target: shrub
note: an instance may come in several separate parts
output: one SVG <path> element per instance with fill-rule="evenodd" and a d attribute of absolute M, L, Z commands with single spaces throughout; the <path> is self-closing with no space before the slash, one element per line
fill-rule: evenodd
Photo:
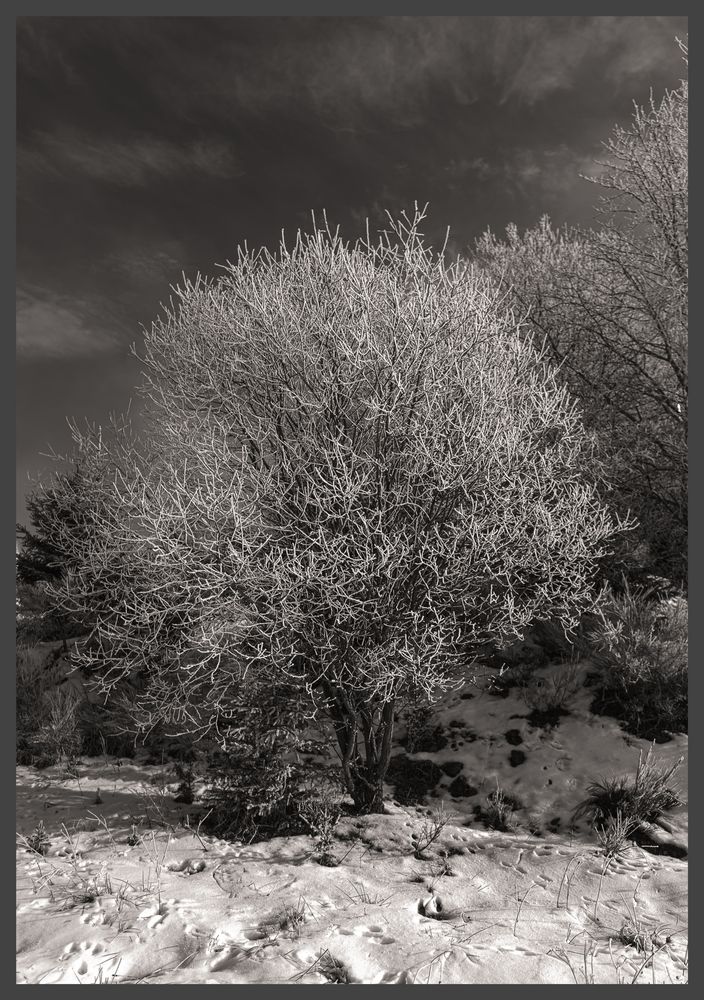
<path fill-rule="evenodd" d="M 176 761 L 173 766 L 173 771 L 179 782 L 174 801 L 180 803 L 191 805 L 194 801 L 194 784 L 196 777 L 193 761 L 183 762 Z"/>
<path fill-rule="evenodd" d="M 247 747 L 227 751 L 215 750 L 210 757 L 208 771 L 208 784 L 203 794 L 203 800 L 209 810 L 203 826 L 223 838 L 254 840 L 300 831 L 300 822 L 295 804 L 296 772 L 293 764 L 272 757 L 266 752 L 257 753 Z"/>
<path fill-rule="evenodd" d="M 411 836 L 413 843 L 413 855 L 418 860 L 426 860 L 425 851 L 439 839 L 451 817 L 444 810 L 444 806 L 440 806 L 430 811 L 429 815 L 424 819 L 420 826 Z"/>
<path fill-rule="evenodd" d="M 590 647 L 586 639 L 586 635 L 597 619 L 594 614 L 584 614 L 576 626 L 570 633 L 566 633 L 560 622 L 555 620 L 537 621 L 532 624 L 529 631 L 532 641 L 543 651 L 546 662 L 557 660 L 573 660 L 588 654 Z"/>
<path fill-rule="evenodd" d="M 569 714 L 568 707 L 581 685 L 578 676 L 576 662 L 562 663 L 549 678 L 539 678 L 528 682 L 522 689 L 522 696 L 527 706 L 531 709 L 528 720 L 534 727 L 554 727 L 559 721 L 560 717 Z"/>
<path fill-rule="evenodd" d="M 31 764 L 38 751 L 37 740 L 39 731 L 43 723 L 44 715 L 42 699 L 47 684 L 44 679 L 41 659 L 38 660 L 36 647 L 19 646 L 16 653 L 16 734 L 17 762 L 21 764 Z"/>
<path fill-rule="evenodd" d="M 406 728 L 405 740 L 401 742 L 409 753 L 428 752 L 436 752 L 447 746 L 447 738 L 442 725 L 433 722 L 433 712 L 430 706 L 422 704 L 409 707 L 405 714 Z"/>
<path fill-rule="evenodd" d="M 134 728 L 130 726 L 130 720 L 120 705 L 113 701 L 109 707 L 98 704 L 86 698 L 80 703 L 78 710 L 78 726 L 81 742 L 81 754 L 90 757 L 109 755 L 128 758 L 134 757 L 137 741 L 137 735 Z"/>
<path fill-rule="evenodd" d="M 586 818 L 595 831 L 618 832 L 618 828 L 631 834 L 639 832 L 644 824 L 655 822 L 665 811 L 681 803 L 679 796 L 669 785 L 670 779 L 682 762 L 683 757 L 668 768 L 657 766 L 653 760 L 653 744 L 645 755 L 641 750 L 634 780 L 626 776 L 601 779 L 590 784 L 587 789 L 587 796 L 574 811 L 572 819 Z"/>
<path fill-rule="evenodd" d="M 19 836 L 19 840 L 24 846 L 26 851 L 43 856 L 47 854 L 51 845 L 45 827 L 44 821 L 40 820 L 38 824 L 30 835 L 26 837 Z"/>
<path fill-rule="evenodd" d="M 688 732 L 688 605 L 683 598 L 661 601 L 650 591 L 634 591 L 626 585 L 621 594 L 609 593 L 599 621 L 590 634 L 594 659 L 603 670 L 591 711 L 613 715 L 635 736 L 659 742 L 666 741 L 671 733 Z"/>
<path fill-rule="evenodd" d="M 47 692 L 43 699 L 47 717 L 38 734 L 39 741 L 49 756 L 55 760 L 71 765 L 80 754 L 81 744 L 78 722 L 78 710 L 81 700 L 76 691 L 70 688 L 56 688 Z"/>
<path fill-rule="evenodd" d="M 81 739 L 79 729 L 79 709 L 83 700 L 76 690 L 66 685 L 57 686 L 57 678 L 51 668 L 61 654 L 60 650 L 48 650 L 40 646 L 18 647 L 16 658 L 16 718 L 18 763 L 31 764 L 44 767 L 60 762 L 71 763 L 81 753 Z"/>
<path fill-rule="evenodd" d="M 491 829 L 503 832 L 510 832 L 518 828 L 518 819 L 516 812 L 523 807 L 520 801 L 502 788 L 497 779 L 496 789 L 489 794 L 486 799 L 487 805 L 483 807 L 479 806 L 475 807 L 475 815 Z"/>
<path fill-rule="evenodd" d="M 309 705 L 293 685 L 268 685 L 264 679 L 252 675 L 246 684 L 233 683 L 230 697 L 229 726 L 220 731 L 218 744 L 206 740 L 207 784 L 202 797 L 211 810 L 206 825 L 220 836 L 257 839 L 305 830 L 296 805 L 301 795 L 300 790 L 310 772 L 310 766 L 304 763 L 303 756 L 319 750 L 320 746 L 306 733 Z"/>
<path fill-rule="evenodd" d="M 613 518 L 599 495 L 600 468 L 579 413 L 537 344 L 526 338 L 490 279 L 425 244 L 420 229 L 425 211 L 390 221 L 388 232 L 349 244 L 325 224 L 272 252 L 242 250 L 217 280 L 186 282 L 163 315 L 145 334 L 143 364 L 151 417 L 138 444 L 130 436 L 74 432 L 80 455 L 78 481 L 61 475 L 49 495 L 55 507 L 76 511 L 76 523 L 47 509 L 48 540 L 67 557 L 67 571 L 57 585 L 68 608 L 93 614 L 95 649 L 78 653 L 98 674 L 105 694 L 140 670 L 147 679 L 138 707 L 146 730 L 161 718 L 175 727 L 216 738 L 227 732 L 238 688 L 253 676 L 272 687 L 284 681 L 307 691 L 337 748 L 346 787 L 359 812 L 383 812 L 383 785 L 392 747 L 394 712 L 417 692 L 431 698 L 457 684 L 476 650 L 491 640 L 505 646 L 537 617 L 556 617 L 569 626 L 593 600 L 592 582 L 602 555 L 625 523 Z"/>
<path fill-rule="evenodd" d="M 331 853 L 334 831 L 342 816 L 341 789 L 333 782 L 318 779 L 313 786 L 309 785 L 298 793 L 297 800 L 298 815 L 316 840 L 315 849 L 318 861 L 321 865 L 334 867 L 337 863 Z"/>

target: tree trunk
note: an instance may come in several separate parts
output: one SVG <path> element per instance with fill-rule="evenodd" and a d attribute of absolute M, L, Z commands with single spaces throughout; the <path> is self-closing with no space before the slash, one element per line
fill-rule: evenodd
<path fill-rule="evenodd" d="M 344 691 L 336 690 L 329 684 L 325 684 L 328 711 L 332 720 L 339 748 L 343 778 L 358 814 L 384 813 L 383 794 L 383 785 L 391 753 L 394 722 L 394 700 L 387 701 L 377 710 L 358 712 Z M 364 756 L 359 752 L 358 735 L 362 736 Z M 378 723 L 374 722 L 375 717 L 379 718 Z"/>
<path fill-rule="evenodd" d="M 360 814 L 384 813 L 383 785 L 391 753 L 394 718 L 393 712 L 394 702 L 389 700 L 381 707 L 381 719 L 375 727 L 372 716 L 365 714 L 361 721 L 367 760 L 363 761 L 359 757 L 356 763 L 354 788 L 351 794 L 357 810 Z"/>
<path fill-rule="evenodd" d="M 352 795 L 356 811 L 358 815 L 378 814 L 384 812 L 383 789 L 383 778 L 361 780 L 357 779 Z"/>

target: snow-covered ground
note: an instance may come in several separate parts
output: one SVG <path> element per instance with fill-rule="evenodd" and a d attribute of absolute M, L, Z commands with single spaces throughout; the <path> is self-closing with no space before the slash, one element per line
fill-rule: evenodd
<path fill-rule="evenodd" d="M 646 742 L 625 736 L 616 721 L 590 713 L 591 691 L 582 685 L 556 729 L 531 728 L 527 706 L 515 688 L 503 699 L 471 687 L 448 696 L 435 713 L 451 740 L 441 751 L 415 754 L 466 778 L 449 791 L 456 774 L 444 775 L 425 807 L 395 804 L 391 785 L 387 815 L 342 818 L 332 850 L 341 863 L 333 868 L 317 864 L 312 837 L 297 836 L 250 844 L 228 843 L 183 825 L 194 808 L 174 803 L 175 777 L 164 768 L 135 760 L 83 759 L 76 778 L 67 779 L 58 768 L 17 767 L 17 830 L 27 837 L 43 822 L 48 845 L 46 855 L 30 854 L 20 838 L 17 851 L 17 978 L 19 983 L 515 983 L 681 983 L 687 981 L 687 860 L 666 853 L 654 854 L 634 845 L 608 864 L 591 831 L 571 828 L 571 814 L 593 779 L 633 773 Z M 488 829 L 474 815 L 498 785 L 520 802 L 517 828 L 507 833 Z M 685 852 L 688 814 L 685 804 L 664 816 L 653 838 Z M 685 800 L 687 791 L 687 737 L 679 736 L 653 750 L 658 765 L 686 758 L 672 780 Z M 414 857 L 414 835 L 422 832 L 429 808 L 441 804 L 449 820 L 423 860 Z"/>

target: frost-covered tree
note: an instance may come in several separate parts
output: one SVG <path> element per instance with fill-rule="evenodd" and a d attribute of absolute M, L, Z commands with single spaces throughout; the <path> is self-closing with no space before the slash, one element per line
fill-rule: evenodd
<path fill-rule="evenodd" d="M 337 749 L 346 786 L 359 811 L 379 811 L 391 746 L 395 709 L 408 695 L 434 694 L 466 675 L 477 650 L 489 641 L 508 642 L 536 618 L 557 617 L 568 629 L 592 602 L 593 568 L 620 525 L 598 499 L 592 445 L 575 407 L 544 357 L 530 342 L 487 278 L 426 248 L 419 232 L 422 211 L 380 237 L 349 244 L 325 226 L 272 253 L 242 251 L 219 279 L 185 282 L 165 316 L 147 332 L 143 359 L 152 428 L 141 450 L 125 445 L 114 462 L 104 439 L 79 435 L 80 450 L 108 473 L 93 503 L 91 543 L 75 545 L 65 593 L 67 602 L 101 605 L 92 646 L 83 653 L 108 694 L 135 670 L 147 678 L 139 705 L 145 719 L 228 740 L 239 713 L 237 692 L 249 681 L 281 694 L 299 724 L 305 694 Z M 70 531 L 60 544 L 71 549 Z"/>
<path fill-rule="evenodd" d="M 31 528 L 18 524 L 15 529 L 18 545 L 16 560 L 17 636 L 19 642 L 47 641 L 61 639 L 66 646 L 66 640 L 86 632 L 86 621 L 82 614 L 70 614 L 58 603 L 51 587 L 60 581 L 65 570 L 66 555 L 56 543 L 58 522 L 65 521 L 74 546 L 80 532 L 75 503 L 71 498 L 80 495 L 85 471 L 78 465 L 70 471 L 57 476 L 55 484 L 47 488 L 37 487 L 26 500 Z"/>
<path fill-rule="evenodd" d="M 478 260 L 495 277 L 560 368 L 565 383 L 579 400 L 588 426 L 599 434 L 620 511 L 632 511 L 641 525 L 634 539 L 646 544 L 645 568 L 669 575 L 678 582 L 686 578 L 688 377 L 687 358 L 688 289 L 688 87 L 685 80 L 680 87 L 644 108 L 636 107 L 629 127 L 615 127 L 593 182 L 602 192 L 597 208 L 598 226 L 590 231 L 554 230 L 546 218 L 522 235 L 511 225 L 502 241 L 487 232 L 478 245 Z"/>

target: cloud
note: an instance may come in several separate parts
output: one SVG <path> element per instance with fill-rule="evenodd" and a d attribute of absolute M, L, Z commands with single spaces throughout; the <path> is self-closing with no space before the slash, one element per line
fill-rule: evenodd
<path fill-rule="evenodd" d="M 18 359 L 27 362 L 55 359 L 63 360 L 89 357 L 124 350 L 126 339 L 124 326 L 113 317 L 109 317 L 109 307 L 97 300 L 92 302 L 82 299 L 72 299 L 66 296 L 59 296 L 46 289 L 20 288 L 17 293 L 16 318 L 16 350 Z M 113 320 L 106 323 L 106 315 Z"/>
<path fill-rule="evenodd" d="M 220 20 L 206 61 L 181 59 L 178 36 L 166 58 L 169 70 L 151 78 L 152 87 L 165 103 L 196 119 L 199 109 L 222 115 L 236 110 L 263 115 L 275 109 L 312 107 L 326 124 L 337 129 L 354 130 L 392 115 L 397 126 L 410 128 L 425 120 L 431 100 L 444 91 L 447 101 L 467 106 L 482 101 L 531 105 L 558 91 L 584 85 L 584 73 L 595 67 L 597 80 L 608 73 L 613 82 L 672 66 L 676 73 L 679 56 L 674 40 L 674 19 L 650 17 L 409 17 L 272 19 L 272 24 L 252 37 L 233 19 Z"/>
<path fill-rule="evenodd" d="M 144 283 L 151 286 L 157 283 L 163 283 L 165 279 L 179 275 L 189 264 L 185 247 L 176 241 L 166 241 L 156 246 L 137 246 L 124 248 L 101 259 L 95 263 L 95 270 L 107 269 L 125 276 L 132 282 Z"/>
<path fill-rule="evenodd" d="M 450 187 L 453 188 L 457 186 L 451 182 L 463 180 L 468 177 L 475 177 L 480 180 L 484 180 L 490 177 L 493 172 L 491 165 L 483 156 L 478 156 L 471 159 L 462 158 L 458 159 L 453 158 L 447 163 L 443 169 L 445 174 L 450 180 Z"/>
<path fill-rule="evenodd" d="M 158 179 L 186 173 L 200 173 L 217 178 L 227 178 L 241 175 L 241 167 L 230 145 L 217 140 L 201 141 L 182 145 L 154 137 L 144 136 L 121 140 L 92 138 L 77 132 L 63 131 L 54 133 L 43 132 L 34 135 L 32 140 L 18 145 L 17 167 L 19 176 L 34 172 L 59 175 L 74 174 L 125 187 L 144 186 Z"/>
<path fill-rule="evenodd" d="M 116 71 L 115 87 L 140 86 L 144 108 L 197 126 L 230 127 L 233 114 L 267 115 L 273 111 L 301 116 L 312 110 L 326 126 L 343 132 L 386 127 L 389 117 L 401 128 L 411 128 L 425 121 L 439 94 L 451 104 L 469 106 L 479 101 L 531 105 L 555 93 L 588 83 L 619 85 L 641 75 L 680 76 L 680 63 L 674 36 L 687 31 L 684 17 L 458 16 L 345 17 L 20 18 L 17 66 L 30 77 L 90 87 L 95 81 L 95 60 L 100 57 L 106 66 L 105 87 Z M 90 170 L 115 180 L 124 167 L 128 178 L 141 178 L 165 171 L 172 156 L 184 166 L 230 171 L 229 150 L 178 149 L 167 143 L 143 140 L 114 146 L 115 168 L 104 165 L 105 157 L 78 145 L 73 155 Z"/>
<path fill-rule="evenodd" d="M 544 149 L 520 146 L 489 158 L 479 156 L 468 159 L 452 159 L 442 167 L 440 172 L 449 190 L 456 191 L 469 184 L 500 185 L 502 191 L 532 199 L 539 196 L 561 194 L 574 187 L 581 175 L 597 177 L 605 170 L 594 162 L 599 153 L 595 150 L 593 157 L 562 144 L 558 146 Z"/>

